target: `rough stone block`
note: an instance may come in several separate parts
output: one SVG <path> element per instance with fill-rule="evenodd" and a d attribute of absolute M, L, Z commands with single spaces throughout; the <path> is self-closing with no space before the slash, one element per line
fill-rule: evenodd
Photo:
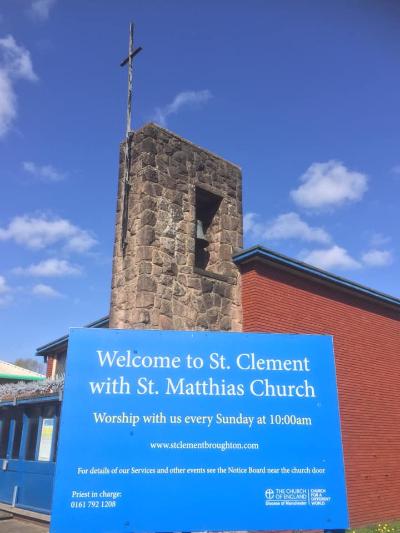
<path fill-rule="evenodd" d="M 152 260 L 153 252 L 153 247 L 149 246 L 137 246 L 135 255 L 137 263 L 139 263 L 142 261 L 148 261 Z"/>
<path fill-rule="evenodd" d="M 147 246 L 147 245 L 151 245 L 155 240 L 155 230 L 150 226 L 145 226 L 138 231 L 137 240 L 138 245 Z"/>
<path fill-rule="evenodd" d="M 136 307 L 141 308 L 149 308 L 153 306 L 155 297 L 154 293 L 148 292 L 138 292 L 136 296 Z"/>
<path fill-rule="evenodd" d="M 141 224 L 144 225 L 155 226 L 156 224 L 157 219 L 156 214 L 154 210 L 146 209 L 145 209 L 141 215 Z"/>
<path fill-rule="evenodd" d="M 156 144 L 153 138 L 149 137 L 146 138 L 142 140 L 141 147 L 143 152 L 147 152 L 149 153 L 156 154 L 157 152 Z"/>
<path fill-rule="evenodd" d="M 155 292 L 156 290 L 157 284 L 156 282 L 151 276 L 147 275 L 140 275 L 138 278 L 137 286 L 137 290 L 140 291 L 144 291 Z"/>
<path fill-rule="evenodd" d="M 170 317 L 160 314 L 159 320 L 160 328 L 160 329 L 164 330 L 168 330 L 173 329 L 173 323 L 171 317 Z"/>
<path fill-rule="evenodd" d="M 209 293 L 212 292 L 214 285 L 214 281 L 208 278 L 204 277 L 202 277 L 201 280 L 201 290 L 203 294 Z"/>
<path fill-rule="evenodd" d="M 142 178 L 149 181 L 157 183 L 159 181 L 159 177 L 158 173 L 156 169 L 150 166 L 146 166 L 148 167 L 145 167 L 142 173 Z"/>

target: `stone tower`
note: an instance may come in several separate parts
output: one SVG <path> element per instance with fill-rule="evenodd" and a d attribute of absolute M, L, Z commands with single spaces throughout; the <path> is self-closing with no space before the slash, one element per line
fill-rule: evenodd
<path fill-rule="evenodd" d="M 241 168 L 152 123 L 131 134 L 128 141 L 130 151 L 129 186 L 125 183 L 125 142 L 121 146 L 113 263 L 110 328 L 148 329 L 241 330 L 240 275 L 231 257 L 243 246 Z"/>

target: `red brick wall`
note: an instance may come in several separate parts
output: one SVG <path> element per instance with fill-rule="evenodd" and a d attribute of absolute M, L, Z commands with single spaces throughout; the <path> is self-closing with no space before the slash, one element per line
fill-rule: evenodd
<path fill-rule="evenodd" d="M 51 378 L 52 377 L 53 367 L 54 363 L 55 365 L 55 359 L 52 357 L 48 357 L 47 360 L 46 376 L 47 378 Z"/>
<path fill-rule="evenodd" d="M 242 265 L 244 331 L 333 334 L 334 341 L 349 507 L 351 526 L 357 526 L 400 518 L 400 313 L 378 302 L 364 299 L 347 292 L 260 262 Z"/>

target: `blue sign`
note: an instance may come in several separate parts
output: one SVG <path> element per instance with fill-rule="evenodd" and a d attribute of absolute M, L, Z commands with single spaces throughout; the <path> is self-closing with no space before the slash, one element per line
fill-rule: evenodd
<path fill-rule="evenodd" d="M 239 333 L 73 329 L 70 335 L 51 524 L 51 533 L 102 533 L 225 530 L 344 529 L 348 526 L 347 508 L 332 340 L 331 336 Z"/>

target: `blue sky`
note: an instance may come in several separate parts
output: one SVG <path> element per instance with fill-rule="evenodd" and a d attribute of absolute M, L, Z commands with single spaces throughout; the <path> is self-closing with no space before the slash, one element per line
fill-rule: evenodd
<path fill-rule="evenodd" d="M 400 298 L 398 201 L 400 190 L 400 32 L 400 5 L 397 1 L 339 0 L 332 2 L 286 0 L 198 1 L 15 0 L 0 3 L 0 175 L 1 179 L 0 240 L 0 360 L 33 356 L 36 347 L 67 332 L 68 327 L 81 325 L 108 314 L 118 163 L 118 146 L 125 132 L 126 70 L 118 67 L 127 52 L 129 20 L 136 21 L 136 43 L 145 49 L 136 59 L 133 118 L 134 128 L 154 119 L 181 135 L 242 166 L 247 247 L 258 243 Z"/>

